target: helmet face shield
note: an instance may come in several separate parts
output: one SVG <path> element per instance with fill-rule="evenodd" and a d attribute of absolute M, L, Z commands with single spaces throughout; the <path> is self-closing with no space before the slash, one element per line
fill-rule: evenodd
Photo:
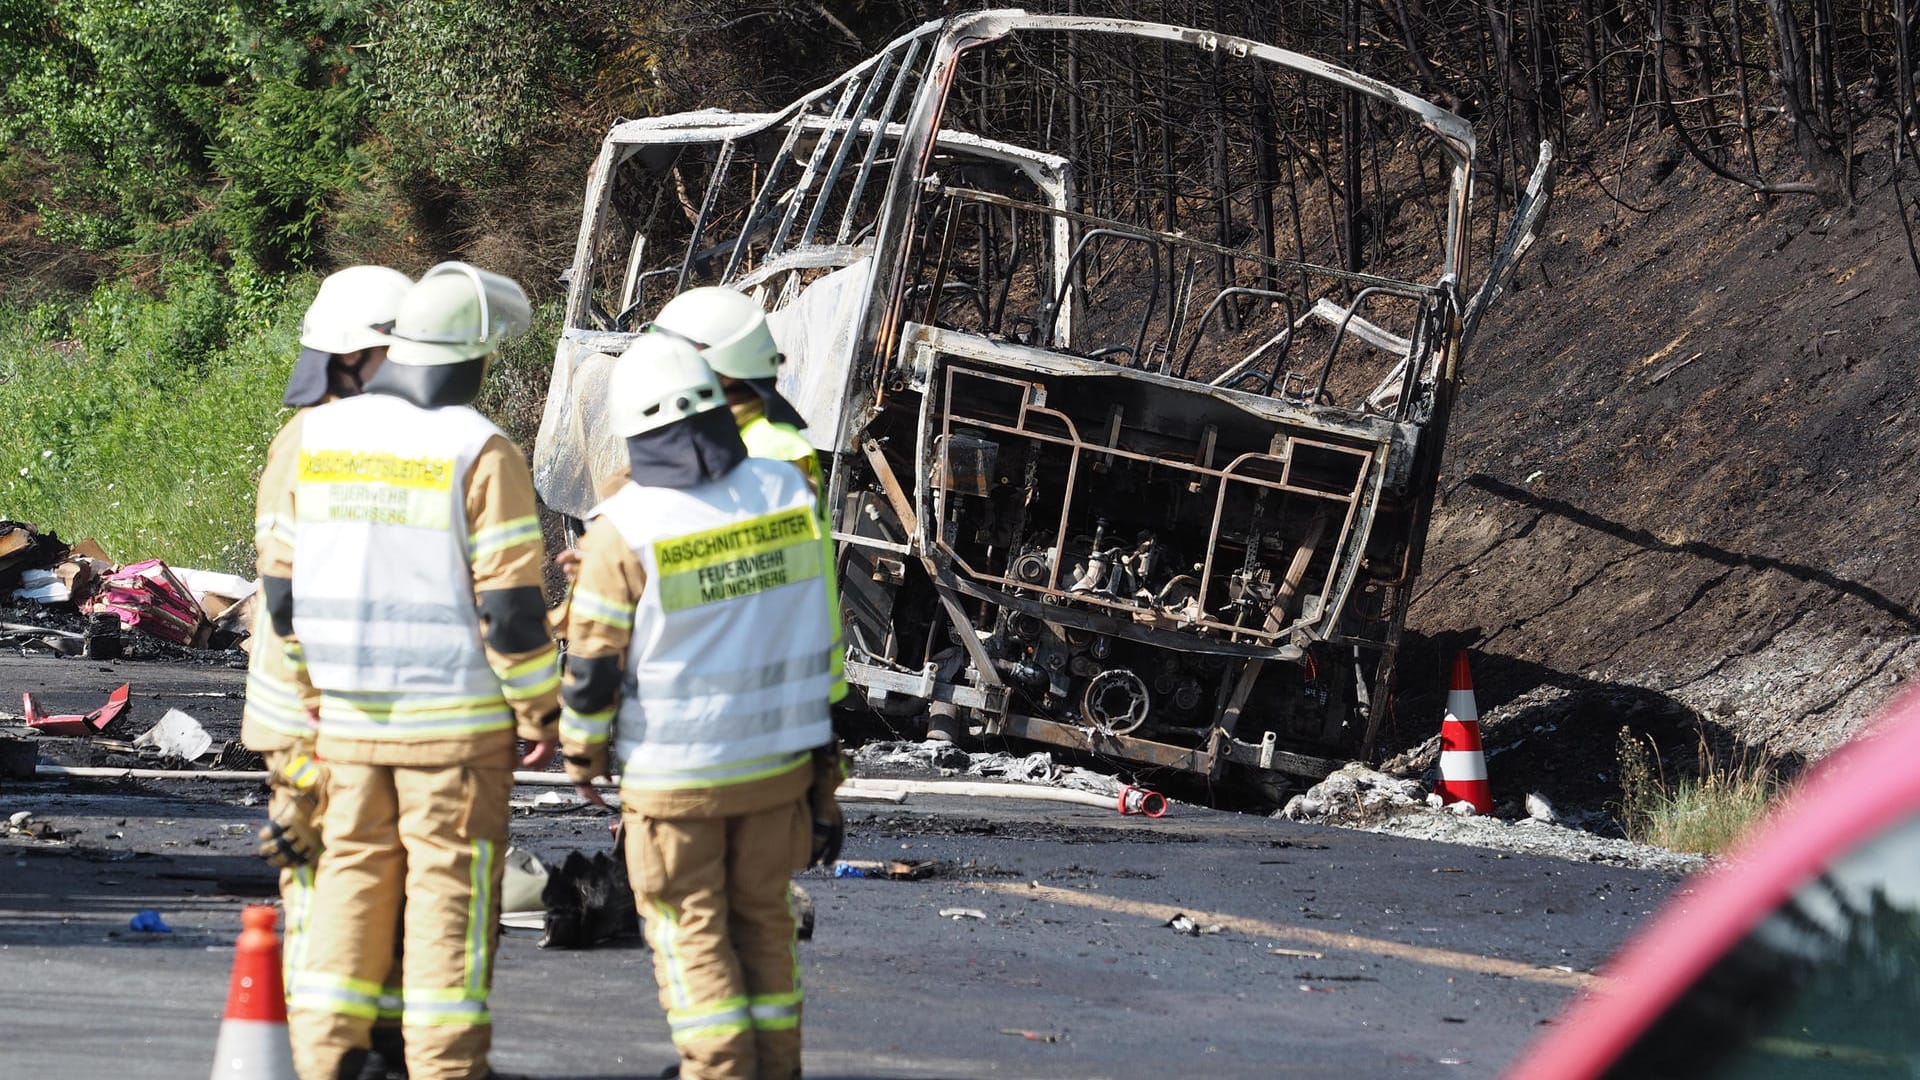
<path fill-rule="evenodd" d="M 531 328 L 531 305 L 525 293 L 512 279 L 460 262 L 447 262 L 431 268 L 401 301 L 392 333 L 395 340 L 389 351 L 389 361 L 408 366 L 438 366 L 482 358 L 495 352 L 506 343 L 523 335 Z"/>

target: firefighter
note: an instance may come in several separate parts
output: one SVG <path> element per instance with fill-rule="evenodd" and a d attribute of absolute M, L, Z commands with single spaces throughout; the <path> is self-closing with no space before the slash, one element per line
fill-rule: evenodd
<path fill-rule="evenodd" d="M 804 473 L 786 463 L 748 457 L 718 381 L 690 345 L 663 334 L 642 334 L 618 361 L 610 382 L 609 416 L 626 444 L 632 480 L 593 510 L 572 605 L 561 736 L 565 767 L 587 798 L 599 800 L 589 783 L 618 760 L 627 864 L 654 957 L 660 995 L 686 1080 L 788 1080 L 799 1075 L 801 994 L 790 876 L 811 862 L 837 857 L 837 833 L 815 842 L 809 806 L 815 752 L 829 747 L 830 633 L 826 602 L 829 550 Z"/>
<path fill-rule="evenodd" d="M 747 295 L 726 287 L 700 287 L 683 292 L 665 304 L 647 329 L 676 336 L 696 347 L 722 385 L 748 451 L 752 456 L 803 463 L 819 489 L 819 469 L 812 445 L 797 433 L 807 422 L 776 388 L 778 369 L 784 359 L 772 336 L 760 304 Z"/>
<path fill-rule="evenodd" d="M 723 387 L 748 453 L 755 457 L 794 462 L 804 469 L 818 498 L 823 522 L 827 520 L 823 477 L 814 448 L 799 432 L 807 422 L 776 387 L 778 370 L 784 359 L 773 338 L 760 303 L 739 292 L 725 287 L 700 287 L 683 292 L 666 303 L 647 329 L 677 337 L 696 347 Z M 828 574 L 828 596 L 834 639 L 832 703 L 838 704 L 847 696 L 836 575 Z"/>
<path fill-rule="evenodd" d="M 814 447 L 798 431 L 807 426 L 804 418 L 776 387 L 778 372 L 785 359 L 774 340 L 761 304 L 745 294 L 725 287 L 698 287 L 682 293 L 665 303 L 648 329 L 679 338 L 695 346 L 719 379 L 749 455 L 792 462 L 804 470 L 813 489 L 824 528 L 831 525 L 826 511 L 824 479 Z M 836 739 L 829 752 L 818 754 L 814 804 L 815 829 L 824 833 L 844 831 L 839 805 L 832 793 L 848 773 Z M 844 649 L 836 570 L 830 570 L 826 584 L 832 638 L 830 703 L 838 706 L 850 693 L 844 674 Z"/>
<path fill-rule="evenodd" d="M 354 1077 L 364 1061 L 399 918 L 405 957 L 400 1004 L 407 1066 L 414 1080 L 477 1080 L 490 1076 L 491 1019 L 488 1010 L 516 733 L 533 745 L 522 763 L 537 769 L 553 754 L 558 712 L 558 655 L 547 632 L 541 580 L 542 542 L 529 470 L 519 449 L 471 407 L 492 355 L 529 326 L 529 302 L 515 282 L 461 263 L 444 263 L 428 271 L 400 302 L 386 363 L 366 382 L 366 393 L 299 413 L 276 443 L 261 482 L 272 500 L 269 517 L 287 523 L 290 536 L 262 546 L 261 585 L 267 611 L 300 683 L 319 692 L 317 752 L 327 765 L 322 826 L 328 855 L 319 862 L 305 958 L 294 974 L 290 1028 L 302 1080 Z"/>
<path fill-rule="evenodd" d="M 313 758 L 314 729 L 309 711 L 318 709 L 318 693 L 298 686 L 263 606 L 256 611 L 242 722 L 242 744 L 262 755 L 270 779 L 269 823 L 261 830 L 261 854 L 280 870 L 279 881 L 285 915 L 283 984 L 288 987 L 305 951 L 315 860 L 322 847 L 316 819 L 321 791 L 319 763 Z M 300 322 L 299 353 L 284 396 L 285 405 L 302 408 L 357 394 L 385 357 L 391 328 L 401 296 L 414 284 L 404 273 L 381 266 L 359 265 L 328 275 Z M 373 1075 L 404 1075 L 398 1036 L 398 986 L 388 985 L 375 1031 Z M 290 524 L 264 515 L 256 524 L 259 531 L 290 539 Z M 263 550 L 273 541 L 257 534 L 256 545 Z"/>

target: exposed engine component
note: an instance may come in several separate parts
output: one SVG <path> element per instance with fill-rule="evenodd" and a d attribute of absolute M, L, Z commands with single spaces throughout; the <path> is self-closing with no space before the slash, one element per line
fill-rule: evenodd
<path fill-rule="evenodd" d="M 1134 672 L 1123 668 L 1111 668 L 1097 674 L 1088 683 L 1081 700 L 1082 713 L 1088 723 L 1109 736 L 1125 735 L 1139 728 L 1148 718 L 1150 703 L 1147 685 Z"/>

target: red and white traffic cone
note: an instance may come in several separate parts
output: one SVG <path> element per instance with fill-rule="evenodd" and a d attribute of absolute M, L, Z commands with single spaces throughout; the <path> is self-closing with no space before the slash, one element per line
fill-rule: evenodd
<path fill-rule="evenodd" d="M 275 930 L 277 911 L 271 906 L 251 905 L 243 910 L 243 930 L 238 939 L 227 1002 L 210 1080 L 297 1080 L 292 1058 L 283 985 L 279 940 Z"/>
<path fill-rule="evenodd" d="M 1440 778 L 1435 789 L 1445 803 L 1468 801 L 1479 814 L 1491 814 L 1492 807 L 1487 768 L 1482 746 L 1477 705 L 1474 697 L 1466 653 L 1462 651 L 1456 655 L 1452 682 L 1442 726 L 1439 765 Z"/>

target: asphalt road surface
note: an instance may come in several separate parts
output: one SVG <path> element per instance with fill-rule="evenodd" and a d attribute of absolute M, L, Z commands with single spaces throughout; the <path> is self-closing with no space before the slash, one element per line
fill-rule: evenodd
<path fill-rule="evenodd" d="M 919 796 L 904 805 L 853 803 L 847 858 L 937 860 L 941 872 L 923 881 L 803 877 L 818 906 L 819 930 L 802 952 L 806 983 L 806 1067 L 809 1077 L 1414 1077 L 1495 1075 L 1676 883 L 1664 875 L 1231 815 L 1180 805 L 1156 822 L 1057 804 Z M 250 854 L 263 796 L 253 788 L 203 782 L 0 781 L 0 819 L 27 809 L 65 839 L 0 839 L 0 1075 L 9 1078 L 194 1078 L 208 1075 L 242 906 L 272 894 L 270 871 Z M 533 931 L 510 931 L 502 948 L 495 990 L 496 1068 L 548 1079 L 652 1077 L 674 1059 L 652 985 L 650 956 L 636 940 L 584 952 L 541 951 Z M 57 708 L 89 708 L 121 681 L 133 682 L 137 731 L 172 705 L 199 717 L 219 740 L 233 734 L 239 702 L 241 673 L 219 666 L 0 660 L 0 695 L 29 689 Z M 553 861 L 570 849 L 607 850 L 610 814 L 540 809 L 515 815 L 513 840 Z M 127 920 L 144 908 L 160 911 L 172 934 L 133 933 Z M 47 742 L 42 757 L 79 761 L 86 748 Z M 1186 934 L 1164 925 L 1178 913 L 1210 933 Z"/>

